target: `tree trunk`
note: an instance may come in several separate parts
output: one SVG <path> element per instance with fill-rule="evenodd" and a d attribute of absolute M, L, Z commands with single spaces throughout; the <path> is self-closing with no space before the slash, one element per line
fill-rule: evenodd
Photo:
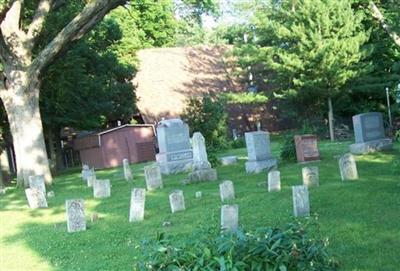
<path fill-rule="evenodd" d="M 27 186 L 28 184 L 28 179 L 30 175 L 44 175 L 46 184 L 51 185 L 52 179 L 49 167 L 48 160 L 44 138 L 39 107 L 39 80 L 30 76 L 24 71 L 15 71 L 12 76 L 8 77 L 8 88 L 6 94 L 2 95 L 3 104 L 6 110 L 10 126 L 10 129 L 13 140 L 15 151 L 17 170 L 17 184 Z M 12 95 L 7 95 L 8 92 Z"/>
<path fill-rule="evenodd" d="M 51 173 L 54 175 L 57 171 L 57 167 L 55 142 L 54 135 L 52 131 L 50 130 L 47 135 L 48 150 L 49 150 L 50 157 L 49 161 Z"/>
<path fill-rule="evenodd" d="M 55 134 L 55 144 L 56 158 L 56 162 L 57 170 L 61 170 L 64 169 L 63 155 L 61 145 L 60 130 L 58 130 Z"/>
<path fill-rule="evenodd" d="M 0 169 L 1 181 L 0 186 L 10 182 L 10 176 L 11 176 L 7 152 L 5 149 L 1 152 L 0 157 Z"/>
<path fill-rule="evenodd" d="M 333 110 L 331 97 L 329 97 L 328 100 L 328 108 L 329 106 L 328 117 L 329 125 L 330 139 L 333 143 L 334 139 L 334 127 Z"/>
<path fill-rule="evenodd" d="M 385 21 L 385 19 L 383 15 L 379 9 L 373 1 L 370 1 L 370 7 L 372 14 L 373 17 L 378 20 L 382 27 L 388 34 L 392 39 L 397 46 L 400 46 L 400 35 L 393 30 Z"/>

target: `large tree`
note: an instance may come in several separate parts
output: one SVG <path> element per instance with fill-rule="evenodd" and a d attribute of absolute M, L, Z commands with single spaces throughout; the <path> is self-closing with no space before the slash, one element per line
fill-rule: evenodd
<path fill-rule="evenodd" d="M 7 113 L 16 155 L 18 185 L 27 184 L 29 175 L 44 175 L 47 185 L 52 183 L 45 143 L 39 107 L 39 100 L 42 71 L 54 60 L 56 56 L 72 42 L 79 39 L 96 25 L 109 11 L 126 2 L 125 0 L 97 0 L 89 1 L 85 6 L 69 23 L 62 27 L 48 44 L 35 53 L 35 48 L 38 37 L 42 31 L 46 18 L 50 12 L 63 2 L 55 0 L 43 0 L 24 3 L 24 0 L 14 0 L 12 1 L 3 1 L 0 13 L 0 56 L 2 67 L 3 79 L 0 86 L 0 97 Z M 37 2 L 37 6 L 34 12 L 27 12 L 24 8 Z"/>

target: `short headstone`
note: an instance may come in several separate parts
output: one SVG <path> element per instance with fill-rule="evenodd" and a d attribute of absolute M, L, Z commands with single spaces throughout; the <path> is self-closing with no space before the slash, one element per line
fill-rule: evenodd
<path fill-rule="evenodd" d="M 226 180 L 219 185 L 220 191 L 220 195 L 222 203 L 223 202 L 227 200 L 230 200 L 235 198 L 234 186 L 232 181 Z"/>
<path fill-rule="evenodd" d="M 145 189 L 141 188 L 133 188 L 131 192 L 130 209 L 129 218 L 129 222 L 135 222 L 142 221 L 144 220 L 145 202 Z"/>
<path fill-rule="evenodd" d="M 292 188 L 293 204 L 294 216 L 296 217 L 309 216 L 310 214 L 310 210 L 309 195 L 307 186 L 303 185 L 299 185 L 301 186 L 293 186 Z"/>
<path fill-rule="evenodd" d="M 224 231 L 234 232 L 237 231 L 238 227 L 239 215 L 239 209 L 238 205 L 223 205 L 221 208 L 221 229 Z"/>
<path fill-rule="evenodd" d="M 55 197 L 55 195 L 54 191 L 50 191 L 48 192 L 47 193 L 47 197 L 50 198 Z"/>
<path fill-rule="evenodd" d="M 145 178 L 147 190 L 151 191 L 159 188 L 163 188 L 163 184 L 162 179 L 160 168 L 158 165 L 150 165 L 144 167 Z"/>
<path fill-rule="evenodd" d="M 132 181 L 133 179 L 133 177 L 131 169 L 129 165 L 129 163 L 128 159 L 123 159 L 123 165 L 124 177 L 126 181 Z"/>
<path fill-rule="evenodd" d="M 259 173 L 265 170 L 269 170 L 277 168 L 277 160 L 271 156 L 269 133 L 264 131 L 256 131 L 254 132 L 249 132 L 245 133 L 246 146 L 248 155 L 248 160 L 245 164 L 247 174 L 248 173 Z"/>
<path fill-rule="evenodd" d="M 48 207 L 45 195 L 41 189 L 35 188 L 29 188 L 24 190 L 27 198 L 29 207 L 32 209 L 42 208 L 46 208 Z"/>
<path fill-rule="evenodd" d="M 385 138 L 384 126 L 382 113 L 376 112 L 365 113 L 356 115 L 352 117 L 354 130 L 355 139 L 355 143 L 350 146 L 350 152 L 354 154 L 362 154 L 379 151 L 388 150 L 393 149 L 393 141 L 389 138 Z"/>
<path fill-rule="evenodd" d="M 296 154 L 297 160 L 298 162 L 302 162 L 315 161 L 320 160 L 320 156 L 318 146 L 318 140 L 317 136 L 313 135 L 296 135 L 294 137 L 296 149 Z"/>
<path fill-rule="evenodd" d="M 87 183 L 87 180 L 90 175 L 92 175 L 92 173 L 88 165 L 84 164 L 82 167 L 82 173 L 81 171 L 83 181 L 86 183 Z"/>
<path fill-rule="evenodd" d="M 86 224 L 84 208 L 84 200 L 82 199 L 73 199 L 71 200 L 66 200 L 66 205 L 67 227 L 67 231 L 69 232 L 73 232 L 82 231 L 86 230 Z"/>
<path fill-rule="evenodd" d="M 281 190 L 280 171 L 276 170 L 273 170 L 268 173 L 268 192 L 279 191 Z"/>
<path fill-rule="evenodd" d="M 302 170 L 303 185 L 305 185 L 309 187 L 312 186 L 319 186 L 319 169 L 317 166 L 314 166 L 310 167 L 303 167 Z"/>
<path fill-rule="evenodd" d="M 196 199 L 197 198 L 201 198 L 202 196 L 202 192 L 201 191 L 197 191 L 195 194 Z"/>
<path fill-rule="evenodd" d="M 93 184 L 93 192 L 94 198 L 106 198 L 111 196 L 111 190 L 110 181 L 109 179 L 99 180 L 101 179 L 96 179 Z"/>
<path fill-rule="evenodd" d="M 29 187 L 31 188 L 35 188 L 39 189 L 43 191 L 44 195 L 46 195 L 46 191 L 45 184 L 44 176 L 42 175 L 36 175 L 34 176 L 29 176 Z"/>
<path fill-rule="evenodd" d="M 169 197 L 170 205 L 172 214 L 173 213 L 185 210 L 185 204 L 184 200 L 183 191 L 181 190 L 176 190 L 170 194 Z"/>
<path fill-rule="evenodd" d="M 220 157 L 219 160 L 222 166 L 223 165 L 231 165 L 236 164 L 238 160 L 237 161 L 237 156 L 223 156 L 225 157 Z"/>
<path fill-rule="evenodd" d="M 349 153 L 348 153 L 344 155 L 339 159 L 339 165 L 342 181 L 351 180 L 357 180 L 358 178 L 358 173 L 355 160 L 353 155 Z"/>
<path fill-rule="evenodd" d="M 189 126 L 180 119 L 169 119 L 160 121 L 157 126 L 157 139 L 159 148 L 159 152 L 156 156 L 157 163 L 160 167 L 161 172 L 164 174 L 173 174 L 188 171 L 192 168 L 193 160 L 193 153 L 190 145 Z"/>
<path fill-rule="evenodd" d="M 87 181 L 87 186 L 89 187 L 93 187 L 94 183 L 96 180 L 96 176 L 91 173 L 92 174 L 88 176 Z"/>

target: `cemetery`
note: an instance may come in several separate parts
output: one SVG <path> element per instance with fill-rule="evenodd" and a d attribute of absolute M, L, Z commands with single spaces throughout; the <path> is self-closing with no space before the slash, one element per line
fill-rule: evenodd
<path fill-rule="evenodd" d="M 114 0 L 72 1 L 35 1 L 30 3 L 14 0 L 0 3 L 0 271 L 29 270 L 58 271 L 80 270 L 195 271 L 323 271 L 400 270 L 400 216 L 400 6 L 396 1 L 318 0 L 233 2 L 228 0 L 136 1 Z"/>

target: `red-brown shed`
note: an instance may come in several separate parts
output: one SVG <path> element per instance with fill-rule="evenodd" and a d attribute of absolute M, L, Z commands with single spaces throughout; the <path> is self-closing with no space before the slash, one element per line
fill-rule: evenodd
<path fill-rule="evenodd" d="M 82 164 L 86 164 L 91 167 L 100 168 L 108 168 L 122 165 L 122 160 L 126 158 L 131 163 L 136 163 L 155 160 L 155 153 L 154 142 L 155 134 L 153 125 L 125 125 L 100 132 L 94 133 L 79 137 L 74 140 L 74 149 L 79 151 Z"/>

